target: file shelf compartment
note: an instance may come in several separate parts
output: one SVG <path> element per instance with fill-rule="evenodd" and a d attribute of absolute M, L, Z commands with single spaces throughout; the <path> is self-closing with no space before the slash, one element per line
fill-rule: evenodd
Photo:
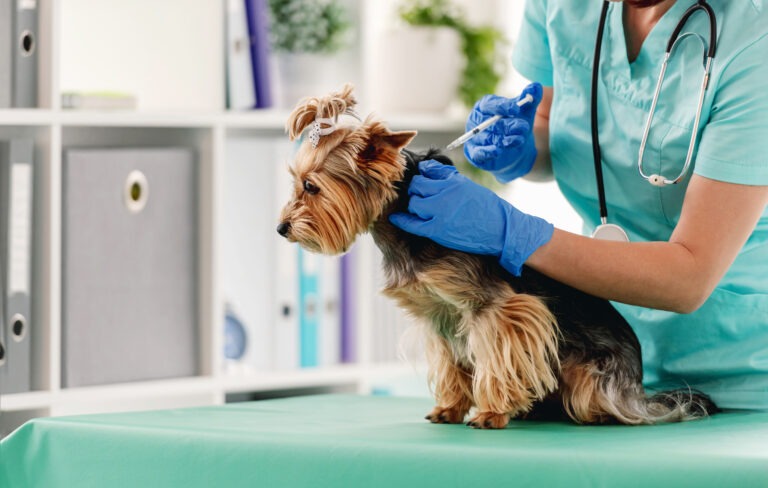
<path fill-rule="evenodd" d="M 0 397 L 1 435 L 32 417 L 99 410 L 111 411 L 130 408 L 184 406 L 225 403 L 228 394 L 342 386 L 351 390 L 368 391 L 376 377 L 402 374 L 402 365 L 375 365 L 376 373 L 372 373 L 370 344 L 360 344 L 358 362 L 340 366 L 280 371 L 230 372 L 224 368 L 222 327 L 226 300 L 222 279 L 225 248 L 222 225 L 228 196 L 224 185 L 229 151 L 243 139 L 256 140 L 266 148 L 290 145 L 284 127 L 289 109 L 237 112 L 223 111 L 224 65 L 209 68 L 221 77 L 206 86 L 220 88 L 206 89 L 206 100 L 192 110 L 179 110 L 150 103 L 146 110 L 121 112 L 61 110 L 61 95 L 72 69 L 94 61 L 82 59 L 77 66 L 69 64 L 73 37 L 79 35 L 77 27 L 93 2 L 53 0 L 39 3 L 38 109 L 0 109 L 0 138 L 25 137 L 35 140 L 33 284 L 32 391 Z M 198 205 L 198 280 L 199 350 L 196 376 L 83 388 L 63 388 L 61 383 L 62 337 L 62 245 L 63 151 L 69 147 L 174 147 L 192 147 L 197 155 Z M 441 145 L 463 129 L 463 119 L 425 114 L 381 114 L 396 130 L 419 129 L 418 146 Z M 264 169 L 254 173 L 263 177 L 252 183 L 255 192 L 272 192 L 274 184 L 273 176 L 284 168 L 285 157 L 254 157 L 251 163 Z M 284 244 L 269 224 L 282 204 L 273 198 L 267 215 L 261 215 L 259 227 L 265 234 L 257 252 L 269 254 L 276 244 Z M 206 16 L 211 25 L 198 35 L 211 38 L 212 50 L 223 44 L 223 14 Z M 365 261 L 361 267 L 361 295 L 375 295 L 378 291 L 370 282 L 371 271 L 363 269 L 373 261 Z M 267 271 L 253 278 L 259 290 L 275 287 L 275 274 Z M 207 12 L 214 8 L 209 5 L 189 5 L 181 0 L 174 0 L 163 10 L 183 8 Z M 368 318 L 363 310 L 359 316 L 361 331 L 358 342 L 371 341 Z M 154 1 L 142 0 L 129 8 L 152 14 L 156 6 Z M 112 15 L 128 7 L 103 5 L 99 9 Z M 156 67 L 146 66 L 145 75 L 161 76 Z M 103 40 L 105 50 L 115 46 L 109 38 Z M 270 306 L 269 300 L 262 300 L 261 310 Z M 361 97 L 366 87 L 359 86 Z M 174 35 L 172 28 L 164 35 Z"/>

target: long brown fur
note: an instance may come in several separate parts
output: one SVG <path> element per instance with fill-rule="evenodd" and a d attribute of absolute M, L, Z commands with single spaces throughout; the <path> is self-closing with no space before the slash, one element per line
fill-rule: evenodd
<path fill-rule="evenodd" d="M 478 408 L 468 425 L 479 428 L 503 428 L 511 418 L 534 416 L 553 399 L 563 412 L 579 423 L 650 423 L 698 418 L 715 408 L 707 398 L 698 394 L 646 398 L 641 385 L 639 345 L 630 328 L 607 302 L 583 294 L 527 269 L 525 278 L 514 278 L 503 270 L 494 259 L 447 249 L 429 240 L 407 234 L 388 223 L 388 214 L 407 208 L 407 185 L 415 171 L 416 156 L 405 149 L 417 132 L 391 132 L 385 124 L 370 117 L 363 121 L 345 122 L 342 116 L 353 113 L 356 102 L 349 84 L 339 92 L 301 102 L 291 114 L 286 126 L 290 139 L 296 139 L 318 118 L 335 119 L 336 130 L 320 138 L 316 147 L 305 141 L 298 151 L 291 172 L 294 179 L 293 197 L 282 210 L 278 232 L 310 251 L 333 255 L 346 252 L 359 234 L 370 232 L 383 255 L 386 284 L 383 292 L 420 320 L 425 330 L 430 379 L 438 405 L 426 416 L 433 423 L 461 423 L 473 407 Z"/>

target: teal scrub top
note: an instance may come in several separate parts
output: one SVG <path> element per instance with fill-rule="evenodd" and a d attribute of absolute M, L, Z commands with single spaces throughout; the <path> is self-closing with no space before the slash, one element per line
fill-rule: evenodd
<path fill-rule="evenodd" d="M 723 408 L 768 408 L 768 213 L 767 209 L 735 261 L 704 305 L 692 314 L 680 314 L 615 303 L 641 341 L 645 384 L 649 389 L 688 386 L 705 391 Z M 650 32 L 635 62 L 628 62 L 622 19 L 623 3 L 611 3 L 606 23 L 599 75 L 599 129 L 609 221 L 624 227 L 632 241 L 667 241 L 678 222 L 690 174 L 679 184 L 661 188 L 650 185 L 638 174 L 637 155 L 668 38 L 692 0 L 678 0 Z M 528 0 L 512 63 L 524 77 L 555 88 L 549 127 L 552 165 L 559 188 L 585 222 L 585 234 L 599 224 L 599 211 L 590 135 L 590 87 L 595 38 L 602 2 L 581 0 Z M 709 88 L 706 94 L 692 172 L 711 179 L 747 185 L 768 185 L 768 8 L 762 0 L 710 0 L 717 17 L 718 46 Z M 644 171 L 676 178 L 686 157 L 703 71 L 703 46 L 695 36 L 689 36 L 673 50 L 644 156 Z M 684 32 L 699 33 L 708 40 L 709 26 L 706 15 L 698 12 L 690 19 Z"/>

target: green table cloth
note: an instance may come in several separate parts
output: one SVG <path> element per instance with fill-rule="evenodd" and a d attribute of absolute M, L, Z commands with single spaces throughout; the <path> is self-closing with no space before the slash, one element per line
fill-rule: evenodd
<path fill-rule="evenodd" d="M 565 423 L 514 421 L 504 431 L 474 430 L 462 425 L 433 425 L 422 418 L 432 407 L 430 399 L 343 395 L 322 395 L 189 409 L 37 419 L 24 425 L 0 443 L 0 487 L 79 487 L 398 487 L 564 486 L 659 487 L 663 486 L 768 487 L 768 412 L 727 412 L 702 421 L 654 426 L 581 426 Z"/>

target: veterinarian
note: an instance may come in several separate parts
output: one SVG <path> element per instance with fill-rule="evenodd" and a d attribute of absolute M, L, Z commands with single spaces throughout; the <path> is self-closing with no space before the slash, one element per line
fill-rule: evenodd
<path fill-rule="evenodd" d="M 423 162 L 410 187 L 409 213 L 392 215 L 392 222 L 405 230 L 459 250 L 498 256 L 503 267 L 518 275 L 524 264 L 581 290 L 611 300 L 641 340 L 646 388 L 688 386 L 702 390 L 723 408 L 768 408 L 768 67 L 768 2 L 761 0 L 709 0 L 713 23 L 704 9 L 693 12 L 683 26 L 669 58 L 663 83 L 653 104 L 662 63 L 671 38 L 689 8 L 702 3 L 691 0 L 630 0 L 610 2 L 601 13 L 601 2 L 578 0 L 528 0 L 512 63 L 524 77 L 536 81 L 520 95 L 532 94 L 535 102 L 518 108 L 516 99 L 488 95 L 477 103 L 468 119 L 467 131 L 496 114 L 503 118 L 471 139 L 463 149 L 470 162 L 505 183 L 524 176 L 537 179 L 554 176 L 561 190 L 585 222 L 585 236 L 566 232 L 535 216 L 524 214 L 493 193 L 438 162 Z M 714 52 L 709 79 L 700 101 L 705 59 Z M 597 173 L 602 173 L 605 203 L 601 208 Z M 598 44 L 602 51 L 593 79 L 593 62 Z M 612 235 L 590 235 L 605 224 Z M 646 127 L 652 107 L 654 114 L 646 135 Z"/>

